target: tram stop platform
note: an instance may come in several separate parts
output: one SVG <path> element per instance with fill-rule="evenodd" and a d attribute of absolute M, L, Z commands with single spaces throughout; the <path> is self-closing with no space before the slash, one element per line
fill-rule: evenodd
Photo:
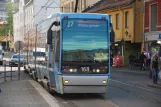
<path fill-rule="evenodd" d="M 0 107 L 60 107 L 58 103 L 55 98 L 51 95 L 39 84 L 35 81 L 31 79 L 20 79 L 22 80 L 9 81 L 0 83 Z M 26 75 L 28 75 L 27 73 Z"/>

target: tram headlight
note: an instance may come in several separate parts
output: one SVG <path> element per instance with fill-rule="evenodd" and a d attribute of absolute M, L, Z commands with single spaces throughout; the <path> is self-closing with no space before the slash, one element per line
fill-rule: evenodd
<path fill-rule="evenodd" d="M 95 71 L 98 73 L 101 71 L 98 69 Z"/>
<path fill-rule="evenodd" d="M 103 84 L 106 84 L 108 82 L 105 80 L 103 80 Z"/>
<path fill-rule="evenodd" d="M 67 80 L 63 81 L 67 84 L 70 82 Z"/>
<path fill-rule="evenodd" d="M 73 72 L 73 69 L 68 70 L 71 72 Z"/>

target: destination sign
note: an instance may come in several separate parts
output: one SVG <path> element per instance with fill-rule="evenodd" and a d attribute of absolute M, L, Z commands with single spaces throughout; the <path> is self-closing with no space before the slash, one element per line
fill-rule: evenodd
<path fill-rule="evenodd" d="M 69 29 L 67 30 L 84 30 L 82 29 L 87 30 L 106 30 L 107 26 L 107 21 L 103 20 L 95 20 L 81 19 L 70 19 L 68 20 L 63 20 L 63 29 L 65 30 Z"/>

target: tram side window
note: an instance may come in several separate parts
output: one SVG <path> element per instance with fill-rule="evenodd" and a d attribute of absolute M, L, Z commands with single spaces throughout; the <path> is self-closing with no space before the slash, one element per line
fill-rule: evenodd
<path fill-rule="evenodd" d="M 55 41 L 54 40 L 56 35 L 56 31 L 53 31 L 52 34 L 52 44 L 50 46 L 50 58 L 49 56 L 50 60 L 51 67 L 53 67 L 54 63 L 54 54 L 55 50 L 54 46 L 55 48 L 54 44 L 55 46 Z"/>
<path fill-rule="evenodd" d="M 57 68 L 59 68 L 59 64 L 60 58 L 59 60 L 60 56 L 60 31 L 58 31 L 56 37 L 55 43 L 56 47 L 55 45 L 56 49 L 56 54 L 55 57 L 56 55 L 55 59 Z"/>

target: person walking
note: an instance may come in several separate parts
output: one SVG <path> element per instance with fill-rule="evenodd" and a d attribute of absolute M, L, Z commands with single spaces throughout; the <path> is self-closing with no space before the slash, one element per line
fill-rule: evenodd
<path fill-rule="evenodd" d="M 131 53 L 129 56 L 129 65 L 130 69 L 134 69 L 133 68 L 134 59 L 137 58 Z"/>
<path fill-rule="evenodd" d="M 153 72 L 153 83 L 156 84 L 157 84 L 158 79 L 158 75 L 159 71 L 161 65 L 159 64 L 161 63 L 160 60 L 158 53 L 157 51 L 153 56 L 152 58 L 151 67 L 151 68 Z"/>
<path fill-rule="evenodd" d="M 112 69 L 113 61 L 113 53 L 114 52 L 110 51 L 110 63 Z"/>
<path fill-rule="evenodd" d="M 144 63 L 145 65 L 145 59 L 147 58 L 144 54 L 144 52 L 141 52 L 143 53 L 139 56 L 140 64 L 140 70 L 144 69 L 145 71 Z"/>

